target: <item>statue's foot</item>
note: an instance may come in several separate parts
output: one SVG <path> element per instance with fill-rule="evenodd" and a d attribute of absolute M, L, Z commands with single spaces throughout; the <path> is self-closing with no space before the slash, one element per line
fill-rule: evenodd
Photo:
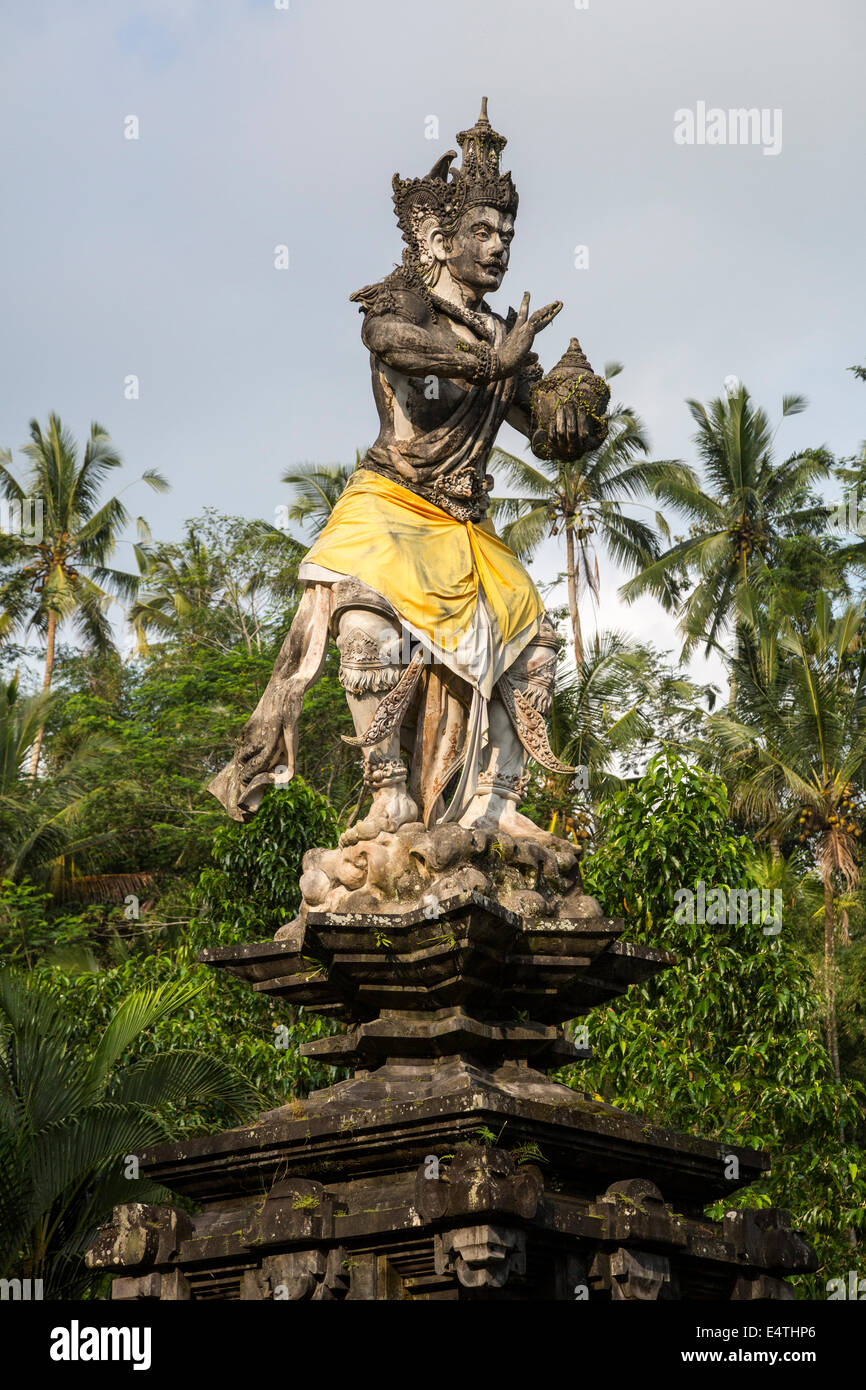
<path fill-rule="evenodd" d="M 354 845 L 360 841 L 375 839 L 381 832 L 395 833 L 401 825 L 418 821 L 419 817 L 418 807 L 402 785 L 386 787 L 373 793 L 372 804 L 368 815 L 350 827 L 340 836 L 339 845 L 343 847 Z"/>
<path fill-rule="evenodd" d="M 552 839 L 548 831 L 542 829 L 528 818 L 517 811 L 514 800 L 494 793 L 478 795 L 473 798 L 459 822 L 463 828 L 503 832 L 514 838 L 529 838 L 546 841 Z"/>

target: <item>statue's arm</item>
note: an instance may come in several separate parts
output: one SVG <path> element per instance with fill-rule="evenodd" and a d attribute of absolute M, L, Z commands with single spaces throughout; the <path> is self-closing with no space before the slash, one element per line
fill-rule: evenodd
<path fill-rule="evenodd" d="M 432 375 L 475 382 L 486 382 L 516 377 L 526 383 L 525 400 L 528 407 L 528 389 L 540 373 L 532 346 L 535 335 L 550 323 L 563 306 L 558 301 L 528 315 L 529 295 L 525 294 L 513 324 L 495 348 L 484 342 L 469 343 L 434 330 L 429 310 L 423 300 L 409 292 L 390 292 L 387 306 L 378 312 L 374 298 L 365 314 L 361 337 L 369 350 L 388 365 L 408 376 Z"/>
<path fill-rule="evenodd" d="M 394 369 L 408 376 L 437 376 L 447 379 L 459 379 L 474 382 L 491 379 L 491 353 L 479 350 L 455 337 L 453 347 L 443 340 L 443 335 L 433 333 L 425 323 L 413 321 L 402 314 L 381 313 L 366 316 L 362 329 L 362 339 L 366 347 L 378 358 Z"/>
<path fill-rule="evenodd" d="M 530 395 L 533 384 L 542 377 L 543 373 L 538 361 L 538 356 L 533 351 L 525 360 L 518 373 L 517 388 L 513 402 L 506 416 L 507 422 L 526 438 L 531 438 L 531 402 Z"/>

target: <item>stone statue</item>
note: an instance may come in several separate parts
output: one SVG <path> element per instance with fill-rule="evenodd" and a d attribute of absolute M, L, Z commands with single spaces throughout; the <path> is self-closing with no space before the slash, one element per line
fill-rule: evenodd
<path fill-rule="evenodd" d="M 502 145 L 483 109 L 475 128 L 460 135 L 463 166 L 449 178 L 450 154 L 424 179 L 394 182 L 397 214 L 409 247 L 400 270 L 358 293 L 382 428 L 302 567 L 307 587 L 267 690 L 213 790 L 237 820 L 253 814 L 266 788 L 291 773 L 302 695 L 321 671 L 330 632 L 335 638 L 373 807 L 334 849 L 313 848 L 304 856 L 300 912 L 269 941 L 217 946 L 198 959 L 245 981 L 279 1007 L 300 1008 L 345 1025 L 302 1042 L 301 1056 L 352 1073 L 226 1133 L 189 1138 L 139 1155 L 147 1179 L 195 1200 L 200 1212 L 125 1201 L 90 1245 L 88 1267 L 113 1273 L 113 1300 L 403 1300 L 627 1301 L 792 1299 L 782 1275 L 815 1271 L 818 1259 L 779 1209 L 728 1211 L 722 1222 L 709 1222 L 703 1210 L 767 1173 L 768 1155 L 655 1127 L 547 1074 L 591 1056 L 588 1028 L 575 1022 L 676 962 L 666 950 L 619 940 L 626 926 L 581 891 L 578 847 L 538 828 L 517 812 L 527 753 L 553 773 L 569 771 L 551 753 L 545 732 L 557 643 L 532 582 L 484 518 L 489 485 L 485 465 L 499 425 L 506 417 L 528 436 L 537 455 L 571 460 L 603 438 L 608 395 L 575 341 L 548 377 L 541 380 L 531 345 L 560 306 L 498 318 L 484 302 L 504 277 L 518 200 L 509 176 L 498 173 Z"/>
<path fill-rule="evenodd" d="M 531 579 L 486 518 L 492 481 L 485 468 L 500 425 L 506 420 L 528 438 L 537 456 L 572 462 L 605 439 L 609 394 L 604 379 L 594 375 L 576 340 L 546 379 L 533 350 L 534 339 L 562 309 L 559 301 L 529 314 L 529 295 L 503 319 L 489 307 L 485 295 L 499 288 L 507 269 L 519 198 L 510 175 L 498 167 L 505 139 L 489 125 L 485 97 L 477 124 L 458 135 L 462 161 L 450 150 L 423 179 L 393 179 L 395 210 L 406 246 L 400 267 L 350 297 L 360 306 L 380 429 L 299 570 L 305 593 L 262 700 L 240 736 L 233 758 L 210 786 L 232 817 L 243 821 L 255 812 L 267 787 L 294 774 L 298 720 L 304 693 L 321 673 L 330 634 L 340 650 L 340 680 L 346 692 L 372 803 L 366 816 L 343 833 L 341 848 L 409 842 L 446 826 L 554 849 L 565 845 L 519 813 L 528 754 L 552 774 L 570 773 L 549 747 L 545 724 L 551 701 L 559 640 Z M 339 854 L 302 883 L 306 901 L 332 908 L 372 878 L 349 870 Z M 471 837 L 452 834 L 449 844 L 465 846 Z"/>

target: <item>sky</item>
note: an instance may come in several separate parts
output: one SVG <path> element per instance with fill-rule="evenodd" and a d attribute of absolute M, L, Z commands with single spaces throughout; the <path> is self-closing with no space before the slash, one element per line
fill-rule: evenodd
<path fill-rule="evenodd" d="M 80 439 L 94 419 L 106 426 L 126 461 L 121 486 L 154 467 L 172 481 L 165 497 L 133 485 L 123 498 L 159 538 L 174 539 L 204 507 L 272 520 L 288 496 L 279 476 L 295 463 L 351 461 L 377 434 L 367 358 L 350 293 L 390 272 L 403 249 L 391 205 L 391 175 L 422 175 L 476 117 L 484 94 L 521 197 L 510 271 L 492 304 L 502 314 L 529 289 L 533 308 L 560 298 L 566 307 L 535 344 L 548 369 L 576 334 L 596 368 L 613 358 L 626 364 L 614 392 L 646 420 L 654 457 L 695 461 L 686 398 L 709 399 L 735 374 L 776 421 L 784 392 L 804 392 L 810 409 L 780 424 L 779 454 L 823 443 L 840 455 L 855 453 L 864 435 L 865 389 L 846 368 L 866 358 L 863 263 L 866 6 L 859 0 L 687 0 L 470 0 L 411 5 L 404 0 L 77 0 L 5 0 L 0 17 L 0 256 L 0 444 L 19 452 L 31 419 L 56 411 Z M 583 619 L 678 649 L 675 622 L 650 598 L 626 608 L 615 596 L 621 575 L 601 557 L 601 608 Z M 697 143 L 702 112 L 746 107 L 764 111 L 767 137 L 757 143 Z M 552 542 L 539 551 L 532 573 L 543 584 L 564 564 Z M 517 453 L 525 442 L 505 426 L 499 443 Z M 695 143 L 678 143 L 688 123 L 682 112 L 695 114 Z M 694 674 L 718 679 L 719 667 L 696 659 Z M 128 542 L 117 563 L 135 568 Z"/>

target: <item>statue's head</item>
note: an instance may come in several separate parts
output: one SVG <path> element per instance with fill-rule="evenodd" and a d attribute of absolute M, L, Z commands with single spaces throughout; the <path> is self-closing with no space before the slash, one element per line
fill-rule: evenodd
<path fill-rule="evenodd" d="M 512 213 L 484 204 L 466 209 L 453 230 L 437 225 L 430 227 L 425 237 L 424 248 L 431 257 L 429 282 L 435 284 L 442 267 L 446 265 L 453 280 L 476 292 L 479 298 L 500 286 L 507 269 L 514 229 L 514 218 Z"/>
<path fill-rule="evenodd" d="M 457 135 L 463 158 L 459 170 L 449 168 L 457 153 L 451 150 L 440 158 L 425 178 L 403 180 L 396 174 L 393 181 L 395 209 L 407 248 L 403 259 L 433 285 L 446 265 L 454 279 L 481 294 L 499 287 L 506 271 L 518 202 L 517 192 L 509 173 L 499 173 L 499 158 L 507 140 L 492 129 L 487 116 L 487 98 L 483 98 L 480 116 L 474 127 Z"/>

